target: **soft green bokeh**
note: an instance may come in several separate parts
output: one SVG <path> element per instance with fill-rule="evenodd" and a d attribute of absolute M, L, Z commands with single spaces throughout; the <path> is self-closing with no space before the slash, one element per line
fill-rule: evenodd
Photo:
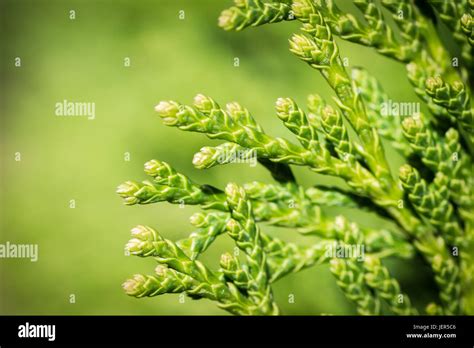
<path fill-rule="evenodd" d="M 238 101 L 250 109 L 269 134 L 293 138 L 274 114 L 275 98 L 291 96 L 303 106 L 307 94 L 317 92 L 329 99 L 333 94 L 318 73 L 301 62 L 289 52 L 287 40 L 298 28 L 297 23 L 271 25 L 238 33 L 227 33 L 217 28 L 217 16 L 231 1 L 202 0 L 108 1 L 75 1 L 1 0 L 1 151 L 0 242 L 39 244 L 39 260 L 35 264 L 27 260 L 0 259 L 0 314 L 226 314 L 208 300 L 179 302 L 178 296 L 170 295 L 138 300 L 124 295 L 120 285 L 128 277 L 137 272 L 151 273 L 155 265 L 152 260 L 124 256 L 124 248 L 131 228 L 139 223 L 157 227 L 168 239 L 182 238 L 192 231 L 187 219 L 198 207 L 181 208 L 167 204 L 125 207 L 114 192 L 117 185 L 128 179 L 145 179 L 142 169 L 144 161 L 154 158 L 168 162 L 197 181 L 222 187 L 229 181 L 272 180 L 264 169 L 235 164 L 200 172 L 191 165 L 192 155 L 202 146 L 217 143 L 197 134 L 185 133 L 162 125 L 152 108 L 161 100 L 174 99 L 189 103 L 197 92 L 210 95 L 219 102 Z M 353 314 L 354 308 L 341 293 L 325 265 L 283 279 L 273 286 L 277 300 L 285 314 Z M 401 65 L 375 54 L 372 50 L 343 42 L 340 53 L 349 59 L 350 66 L 362 65 L 381 80 L 394 100 L 416 101 Z M 55 103 L 69 100 L 96 103 L 96 120 L 88 120 L 84 117 L 59 117 L 55 115 Z M 413 280 L 414 266 L 420 263 L 403 262 L 393 268 L 408 292 L 423 302 L 423 271 Z M 202 258 L 215 267 L 222 252 L 234 247 L 228 237 L 221 237 Z M 305 185 L 340 182 L 316 175 L 303 168 L 294 168 L 299 180 Z M 284 239 L 312 242 L 293 231 L 263 228 Z M 382 224 L 371 216 L 353 211 L 347 215 L 366 225 Z M 399 157 L 388 151 L 394 170 L 401 163 Z M 14 57 L 21 57 L 21 67 L 14 67 Z M 131 58 L 131 67 L 124 67 L 125 56 Z M 75 10 L 76 20 L 69 19 L 69 10 Z M 76 200 L 76 209 L 68 208 L 71 199 Z M 295 304 L 288 303 L 289 294 L 295 295 Z M 239 57 L 240 67 L 234 67 L 234 57 Z M 125 152 L 130 152 L 131 161 L 124 161 Z M 16 152 L 21 152 L 21 161 L 15 161 Z M 77 301 L 72 305 L 69 300 L 72 293 Z M 185 17 L 182 21 L 178 16 L 182 9 Z"/>

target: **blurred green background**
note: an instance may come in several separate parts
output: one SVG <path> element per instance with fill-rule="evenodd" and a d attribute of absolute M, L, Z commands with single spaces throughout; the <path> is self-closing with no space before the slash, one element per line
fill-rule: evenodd
<path fill-rule="evenodd" d="M 328 99 L 333 95 L 323 79 L 289 52 L 287 39 L 298 30 L 297 23 L 271 25 L 238 33 L 224 32 L 217 27 L 218 14 L 232 2 L 209 0 L 101 1 L 1 0 L 1 113 L 0 242 L 39 244 L 39 261 L 0 259 L 0 314 L 226 314 L 208 300 L 179 302 L 176 294 L 138 300 L 124 295 L 120 284 L 135 272 L 152 273 L 155 265 L 153 260 L 124 256 L 124 248 L 131 228 L 138 224 L 149 224 L 171 240 L 186 237 L 192 230 L 187 218 L 199 208 L 160 204 L 126 207 L 115 193 L 116 186 L 127 179 L 144 180 L 143 163 L 154 158 L 166 161 L 199 182 L 222 187 L 230 181 L 272 180 L 263 168 L 235 164 L 198 172 L 191 164 L 192 157 L 203 145 L 218 144 L 198 134 L 186 133 L 162 125 L 152 108 L 160 101 L 172 99 L 187 103 L 198 93 L 209 95 L 221 103 L 238 101 L 249 109 L 270 135 L 293 138 L 274 114 L 274 103 L 277 98 L 291 96 L 303 106 L 308 94 L 318 92 Z M 286 277 L 274 285 L 275 296 L 284 314 L 355 314 L 354 307 L 345 299 L 325 265 Z M 368 49 L 341 41 L 341 54 L 349 59 L 350 66 L 362 65 L 381 80 L 393 100 L 417 101 L 407 81 L 403 66 L 380 56 Z M 391 267 L 415 302 L 423 304 L 431 286 L 417 261 L 392 262 Z M 59 117 L 55 115 L 55 104 L 64 100 L 96 103 L 96 120 L 88 120 L 84 117 Z M 201 259 L 215 268 L 221 253 L 234 247 L 225 235 L 219 239 Z M 314 174 L 303 168 L 294 168 L 299 181 L 305 185 L 342 182 Z M 285 239 L 309 244 L 312 240 L 290 230 L 269 228 L 264 225 L 263 230 Z M 369 214 L 353 211 L 344 213 L 364 225 L 380 226 L 384 223 Z M 392 150 L 387 152 L 395 171 L 401 161 Z M 15 67 L 15 57 L 21 57 L 21 67 Z M 130 57 L 131 67 L 124 67 L 125 57 Z M 77 201 L 74 210 L 69 207 L 70 199 Z M 240 67 L 234 67 L 234 57 L 239 57 Z M 288 303 L 289 294 L 294 294 L 295 303 Z M 76 19 L 69 19 L 71 9 L 75 11 Z M 16 152 L 21 152 L 21 161 L 15 161 Z M 70 303 L 70 294 L 75 295 L 75 303 Z M 131 161 L 123 160 L 128 151 Z M 184 11 L 184 19 L 179 18 L 180 11 Z"/>

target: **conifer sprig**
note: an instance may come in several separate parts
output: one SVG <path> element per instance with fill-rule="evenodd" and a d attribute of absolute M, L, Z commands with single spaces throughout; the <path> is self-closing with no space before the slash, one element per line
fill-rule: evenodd
<path fill-rule="evenodd" d="M 409 144 L 403 135 L 401 124 L 399 120 L 400 115 L 392 115 L 386 110 L 390 101 L 389 97 L 383 89 L 380 83 L 363 68 L 353 68 L 351 76 L 355 81 L 358 87 L 357 91 L 361 94 L 367 108 L 367 114 L 371 124 L 378 132 L 380 136 L 390 141 L 391 145 L 402 153 L 406 157 L 411 156 L 411 150 Z"/>
<path fill-rule="evenodd" d="M 258 306 L 263 308 L 263 311 L 278 315 L 279 309 L 274 301 L 269 281 L 269 273 L 267 267 L 267 257 L 260 234 L 260 230 L 253 217 L 251 203 L 246 197 L 245 191 L 236 184 L 231 183 L 226 186 L 225 191 L 232 218 L 228 221 L 226 227 L 229 235 L 235 240 L 236 244 L 247 256 L 247 262 L 249 270 L 249 278 L 247 291 L 252 298 L 254 298 Z"/>
<path fill-rule="evenodd" d="M 463 33 L 463 26 L 460 20 L 463 13 L 464 12 L 460 12 L 463 6 L 454 2 L 447 0 L 428 0 L 430 4 L 439 15 L 439 17 L 450 30 L 455 41 L 460 45 L 463 59 L 465 60 L 468 65 L 472 67 L 473 61 L 472 50 L 472 46 L 468 43 L 468 39 Z"/>
<path fill-rule="evenodd" d="M 156 295 L 163 291 L 176 292 L 184 289 L 188 294 L 194 297 L 205 297 L 217 301 L 220 307 L 236 314 L 265 314 L 239 292 L 235 286 L 226 284 L 219 279 L 218 275 L 211 271 L 199 261 L 189 259 L 183 251 L 174 243 L 162 237 L 157 231 L 145 226 L 138 226 L 132 230 L 132 238 L 127 245 L 127 249 L 131 254 L 143 257 L 152 256 L 160 263 L 172 269 L 167 278 L 165 268 L 160 268 L 158 273 L 162 273 L 166 276 L 162 278 L 136 275 L 132 279 L 125 282 L 123 286 L 126 292 L 130 295 L 139 297 L 144 296 Z M 174 285 L 179 282 L 179 286 Z"/>
<path fill-rule="evenodd" d="M 259 0 L 235 0 L 235 6 L 223 11 L 220 16 L 218 22 L 219 26 L 225 30 L 234 30 L 239 31 L 247 27 L 251 26 L 253 27 L 265 24 L 269 24 L 292 19 L 291 11 L 291 7 L 287 4 L 283 2 L 267 2 Z"/>
<path fill-rule="evenodd" d="M 337 279 L 337 283 L 348 299 L 352 301 L 356 304 L 358 313 L 362 315 L 380 315 L 381 305 L 379 296 L 371 291 L 366 282 L 365 277 L 365 271 L 362 264 L 358 258 L 364 255 L 350 255 L 353 257 L 347 257 L 341 258 L 337 257 L 333 257 L 330 262 L 330 270 Z M 358 228 L 355 224 L 349 224 L 345 218 L 339 216 L 336 223 L 336 230 L 338 237 L 340 247 L 348 246 L 363 246 L 363 237 Z"/>
<path fill-rule="evenodd" d="M 283 277 L 313 266 L 327 264 L 344 294 L 353 301 L 359 314 L 368 315 L 386 314 L 415 315 L 421 312 L 411 302 L 382 260 L 388 257 L 410 258 L 419 253 L 430 267 L 439 290 L 439 298 L 431 299 L 424 310 L 431 315 L 474 314 L 474 164 L 472 90 L 473 1 L 428 0 L 429 4 L 450 32 L 463 54 L 460 61 L 444 46 L 429 10 L 410 0 L 353 0 L 359 16 L 342 10 L 331 0 L 235 0 L 233 7 L 222 12 L 218 25 L 224 29 L 239 31 L 249 27 L 294 20 L 301 22 L 303 34 L 294 34 L 290 41 L 290 51 L 321 74 L 335 94 L 333 107 L 317 94 L 308 96 L 307 110 L 290 98 L 278 98 L 275 105 L 276 115 L 299 143 L 267 134 L 249 111 L 235 101 L 222 107 L 210 97 L 198 93 L 191 106 L 172 101 L 162 101 L 154 108 L 164 124 L 186 131 L 197 132 L 222 141 L 219 145 L 202 147 L 194 156 L 193 163 L 197 169 L 210 169 L 219 165 L 243 162 L 262 165 L 272 174 L 273 183 L 252 182 L 239 185 L 230 183 L 224 190 L 197 183 L 164 162 L 153 160 L 145 163 L 145 173 L 152 178 L 144 182 L 128 181 L 118 187 L 117 192 L 127 205 L 167 202 L 181 205 L 194 205 L 206 210 L 195 214 L 189 219 L 195 230 L 187 237 L 172 243 L 150 227 L 137 226 L 126 248 L 133 255 L 154 258 L 159 264 L 153 275 L 137 274 L 123 284 L 125 292 L 134 297 L 148 297 L 171 293 L 184 293 L 194 299 L 205 298 L 215 301 L 222 308 L 237 315 L 272 315 L 281 313 L 273 297 L 272 284 Z M 387 115 L 382 108 L 391 99 L 378 81 L 362 68 L 353 68 L 349 75 L 334 36 L 351 42 L 374 48 L 377 52 L 406 65 L 408 79 L 429 112 L 407 115 Z M 347 188 L 315 184 L 311 187 L 300 185 L 292 171 L 293 165 L 306 167 L 316 173 L 344 179 Z M 198 259 L 220 237 L 229 236 L 237 246 L 233 254 L 222 253 L 218 270 L 213 271 Z M 359 225 L 333 213 L 331 209 L 364 210 L 394 224 L 382 229 Z M 312 242 L 301 245 L 277 238 L 265 232 L 265 225 L 286 228 L 314 238 Z M 403 162 L 396 179 L 381 140 L 399 151 Z M 359 251 L 356 256 L 343 254 L 354 247 Z M 391 15 L 394 27 L 387 19 Z"/>
<path fill-rule="evenodd" d="M 388 269 L 382 265 L 379 258 L 373 257 L 366 257 L 364 262 L 365 272 L 365 279 L 369 287 L 375 290 L 378 295 L 388 303 L 389 307 L 395 314 L 402 315 L 414 315 L 418 314 L 417 310 L 412 307 L 410 299 L 406 294 L 401 292 L 399 284 L 397 280 L 390 276 Z"/>

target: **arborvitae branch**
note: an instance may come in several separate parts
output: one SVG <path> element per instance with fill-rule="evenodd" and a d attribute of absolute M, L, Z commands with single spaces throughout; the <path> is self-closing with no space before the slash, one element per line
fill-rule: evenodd
<path fill-rule="evenodd" d="M 232 183 L 227 185 L 225 190 L 227 197 L 227 202 L 229 206 L 232 218 L 227 223 L 227 230 L 230 236 L 235 240 L 238 247 L 246 253 L 250 272 L 251 279 L 249 280 L 248 289 L 249 295 L 255 299 L 257 305 L 265 312 L 274 314 L 278 314 L 279 310 L 274 300 L 269 283 L 269 277 L 266 262 L 267 257 L 263 247 L 259 229 L 253 217 L 251 202 L 246 198 L 245 191 L 240 187 Z"/>
<path fill-rule="evenodd" d="M 343 292 L 355 303 L 360 314 L 380 314 L 383 300 L 395 314 L 418 314 L 409 299 L 380 260 L 390 256 L 409 258 L 418 252 L 431 268 L 439 290 L 439 304 L 432 300 L 426 308 L 429 315 L 474 313 L 474 268 L 472 260 L 474 240 L 473 116 L 469 67 L 472 61 L 474 1 L 429 0 L 438 17 L 443 21 L 461 48 L 463 61 L 460 67 L 441 42 L 431 15 L 410 0 L 353 0 L 363 20 L 338 8 L 332 0 L 234 0 L 235 5 L 221 14 L 219 25 L 227 31 L 296 19 L 303 24 L 304 35 L 293 35 L 289 49 L 301 59 L 320 72 L 334 92 L 337 109 L 329 105 L 317 94 L 309 95 L 306 112 L 292 98 L 279 98 L 276 103 L 276 115 L 297 139 L 299 144 L 267 134 L 246 109 L 235 101 L 223 108 L 211 98 L 198 93 L 191 106 L 172 101 L 161 101 L 155 109 L 165 125 L 203 134 L 223 141 L 220 145 L 203 147 L 194 157 L 193 164 L 199 169 L 208 169 L 217 165 L 238 162 L 260 163 L 270 171 L 275 183 L 252 182 L 243 185 L 229 184 L 225 190 L 196 183 L 164 162 L 153 160 L 145 163 L 145 171 L 152 179 L 142 182 L 128 181 L 118 187 L 117 192 L 127 205 L 166 202 L 183 205 L 196 205 L 207 211 L 191 216 L 191 223 L 196 229 L 186 238 L 173 242 L 164 238 L 153 229 L 141 225 L 134 229 L 127 248 L 133 255 L 154 257 L 160 264 L 153 275 L 136 275 L 123 284 L 125 292 L 136 297 L 154 296 L 166 293 L 184 293 L 195 299 L 208 297 L 230 313 L 245 315 L 278 314 L 279 310 L 273 298 L 271 284 L 283 277 L 309 267 L 330 262 L 330 268 Z M 355 68 L 349 76 L 333 35 L 352 42 L 374 48 L 377 52 L 406 64 L 408 79 L 429 110 L 428 115 L 414 114 L 400 122 L 400 118 L 382 114 L 382 105 L 390 99 L 376 79 L 360 68 Z M 222 254 L 219 271 L 212 271 L 198 260 L 218 237 L 226 234 L 230 236 L 245 256 L 245 260 L 228 253 Z M 394 227 L 380 229 L 359 226 L 342 217 L 331 218 L 325 207 L 366 210 L 394 223 Z M 314 172 L 343 179 L 349 188 L 319 185 L 304 187 L 295 180 L 290 165 L 305 166 Z M 288 228 L 316 239 L 312 244 L 305 246 L 281 240 L 261 231 L 264 224 Z M 380 138 L 385 138 L 410 165 L 401 166 L 398 183 L 393 177 Z M 364 247 L 364 254 L 359 257 L 340 257 L 331 252 L 335 248 L 347 248 L 351 246 Z M 392 15 L 397 36 L 385 19 L 382 6 Z"/>

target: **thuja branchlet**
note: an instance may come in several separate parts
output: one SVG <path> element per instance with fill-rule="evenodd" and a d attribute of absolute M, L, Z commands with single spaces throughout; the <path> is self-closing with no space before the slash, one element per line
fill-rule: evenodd
<path fill-rule="evenodd" d="M 217 24 L 223 29 L 239 31 L 251 27 L 287 21 L 299 21 L 302 31 L 289 39 L 289 50 L 322 75 L 334 92 L 333 104 L 316 94 L 309 95 L 306 108 L 287 96 L 275 102 L 275 115 L 293 135 L 293 140 L 275 137 L 265 132 L 248 110 L 235 101 L 222 106 L 210 97 L 198 94 L 190 106 L 174 101 L 160 101 L 155 108 L 164 125 L 202 134 L 222 141 L 221 145 L 204 147 L 194 155 L 193 163 L 196 168 L 207 169 L 232 162 L 254 158 L 271 172 L 272 183 L 252 182 L 241 185 L 230 183 L 223 189 L 195 182 L 165 162 L 154 160 L 145 163 L 145 173 L 151 178 L 145 182 L 128 181 L 118 187 L 117 192 L 127 205 L 164 202 L 200 206 L 203 210 L 189 218 L 195 229 L 186 239 L 172 241 L 152 227 L 136 226 L 126 249 L 133 255 L 153 258 L 159 263 L 153 274 L 136 274 L 122 285 L 126 293 L 136 297 L 155 296 L 170 293 L 183 293 L 194 299 L 208 298 L 228 312 L 240 315 L 275 315 L 281 313 L 272 292 L 272 284 L 289 274 L 317 265 L 327 264 L 341 290 L 362 315 L 394 314 L 405 315 L 428 314 L 454 315 L 474 313 L 474 166 L 474 128 L 471 95 L 473 76 L 474 1 L 429 0 L 424 4 L 410 0 L 353 0 L 361 16 L 344 12 L 331 0 L 235 0 L 234 6 L 222 12 Z M 389 97 L 380 82 L 362 67 L 349 69 L 344 66 L 335 37 L 372 48 L 377 52 L 406 66 L 407 78 L 428 111 L 403 117 L 384 115 L 380 110 Z M 418 254 L 429 266 L 439 294 L 417 309 L 384 263 L 387 257 L 411 259 Z M 368 211 L 394 223 L 387 230 L 361 226 L 341 215 L 333 218 L 320 208 L 334 206 Z M 297 182 L 291 166 L 303 166 L 316 173 L 344 179 L 349 189 L 319 185 L 304 187 Z M 231 238 L 240 254 L 226 252 L 221 256 L 219 269 L 210 269 L 198 259 L 214 241 L 225 235 Z M 315 237 L 316 242 L 308 246 L 280 240 L 264 232 L 267 224 Z M 437 21 L 442 21 L 459 47 L 460 57 L 451 54 L 439 38 Z M 386 146 L 396 148 L 406 163 L 399 168 L 393 168 L 385 153 Z M 342 256 L 335 252 L 355 245 L 364 247 L 364 255 Z M 387 16 L 392 16 L 394 26 L 388 25 Z"/>

